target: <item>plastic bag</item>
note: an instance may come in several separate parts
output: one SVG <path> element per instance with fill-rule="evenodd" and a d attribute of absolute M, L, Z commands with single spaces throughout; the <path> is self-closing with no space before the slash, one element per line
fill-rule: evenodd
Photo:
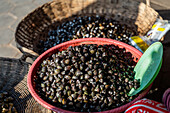
<path fill-rule="evenodd" d="M 134 36 L 129 38 L 129 41 L 130 39 L 132 45 L 136 47 L 136 48 L 142 52 L 143 52 L 153 43 L 161 40 L 161 39 L 170 29 L 170 22 L 169 20 L 165 20 L 157 19 L 157 20 L 154 25 L 153 25 L 151 30 L 144 36 Z"/>

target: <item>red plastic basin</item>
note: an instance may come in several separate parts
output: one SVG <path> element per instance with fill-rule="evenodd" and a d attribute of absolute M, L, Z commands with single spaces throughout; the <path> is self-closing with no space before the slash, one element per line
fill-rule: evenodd
<path fill-rule="evenodd" d="M 56 112 L 60 112 L 64 113 L 66 112 L 73 113 L 77 113 L 79 112 L 74 112 L 62 109 L 54 106 L 48 103 L 42 99 L 40 97 L 36 92 L 35 89 L 35 83 L 33 82 L 34 78 L 34 75 L 36 75 L 37 70 L 40 65 L 44 59 L 45 59 L 58 51 L 61 51 L 66 49 L 70 46 L 76 46 L 82 44 L 96 44 L 100 45 L 109 44 L 113 44 L 119 46 L 121 48 L 125 48 L 127 52 L 128 51 L 131 52 L 136 62 L 136 58 L 140 59 L 140 58 L 142 55 L 142 53 L 133 47 L 122 42 L 110 39 L 102 38 L 85 38 L 83 39 L 79 39 L 66 42 L 65 42 L 61 44 L 57 45 L 54 47 L 46 51 L 37 58 L 32 65 L 30 69 L 28 74 L 27 81 L 28 88 L 31 94 L 36 101 L 46 108 Z M 141 93 L 140 92 L 139 96 L 132 101 L 124 105 L 117 108 L 111 110 L 103 111 L 103 113 L 111 113 L 115 112 L 115 113 L 124 111 L 125 110 L 132 104 L 136 101 L 140 99 L 145 96 L 150 89 L 151 88 L 151 84 L 148 88 Z M 80 113 L 82 113 L 81 111 Z M 99 113 L 98 111 L 97 113 Z"/>

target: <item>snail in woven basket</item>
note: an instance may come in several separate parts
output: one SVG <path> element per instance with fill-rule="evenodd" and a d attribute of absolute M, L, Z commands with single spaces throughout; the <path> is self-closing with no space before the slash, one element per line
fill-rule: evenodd
<path fill-rule="evenodd" d="M 39 47 L 43 47 L 42 52 L 40 53 L 42 53 L 48 49 L 58 44 L 71 40 L 82 38 L 96 38 L 94 37 L 107 38 L 114 39 L 131 45 L 130 40 L 129 42 L 129 37 L 135 35 L 135 32 L 128 28 L 126 25 L 122 24 L 119 22 L 112 19 L 108 19 L 104 16 L 101 16 L 97 15 L 95 16 L 84 16 L 74 17 L 73 19 L 66 21 L 59 25 L 54 23 L 52 27 L 46 31 L 48 34 L 45 40 L 40 40 Z"/>
<path fill-rule="evenodd" d="M 0 92 L 0 112 L 3 113 L 17 113 L 17 111 L 15 107 L 14 106 L 13 101 L 14 99 L 10 96 L 9 96 L 8 92 Z"/>

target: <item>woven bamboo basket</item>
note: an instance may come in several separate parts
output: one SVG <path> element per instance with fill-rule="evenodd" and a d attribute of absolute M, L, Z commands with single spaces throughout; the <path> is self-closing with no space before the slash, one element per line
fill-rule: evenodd
<path fill-rule="evenodd" d="M 46 36 L 50 27 L 52 27 L 54 23 L 58 25 L 59 25 L 63 22 L 71 19 L 76 16 L 87 16 L 96 14 L 99 15 L 103 15 L 108 18 L 111 18 L 120 22 L 123 24 L 127 25 L 129 28 L 134 30 L 137 34 L 138 35 L 143 35 L 147 33 L 147 32 L 152 26 L 156 20 L 159 15 L 156 11 L 149 6 L 149 1 L 147 0 L 146 4 L 132 0 L 55 0 L 51 2 L 49 2 L 39 7 L 25 17 L 19 24 L 16 30 L 15 38 L 17 43 L 17 46 L 21 52 L 23 52 L 25 56 L 34 57 L 35 59 L 35 56 L 39 56 L 40 52 L 40 50 L 44 48 L 43 47 L 39 47 L 39 40 L 43 40 Z"/>
<path fill-rule="evenodd" d="M 51 111 L 46 109 L 36 102 L 29 92 L 27 86 L 27 75 L 29 68 L 29 64 L 25 62 L 22 62 L 22 60 L 8 58 L 4 58 L 0 57 L 0 91 L 7 91 L 11 97 L 12 96 L 14 99 L 14 105 L 19 113 L 47 113 Z"/>

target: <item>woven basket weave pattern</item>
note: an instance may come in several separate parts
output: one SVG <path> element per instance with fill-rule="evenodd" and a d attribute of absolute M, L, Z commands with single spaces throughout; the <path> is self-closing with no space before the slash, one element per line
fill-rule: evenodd
<path fill-rule="evenodd" d="M 13 87 L 22 80 L 25 74 L 27 73 L 28 69 L 27 64 L 16 59 L 2 58 L 0 56 L 0 90 L 10 90 L 10 88 Z M 10 85 L 11 87 L 9 87 Z"/>
<path fill-rule="evenodd" d="M 1 58 L 0 56 L 0 91 L 5 91 L 9 92 L 9 93 L 14 99 L 14 105 L 19 113 L 48 113 L 49 110 L 46 109 L 36 102 L 29 92 L 28 88 L 27 87 L 27 74 L 29 67 L 28 63 L 20 61 L 21 60 L 6 58 Z"/>

